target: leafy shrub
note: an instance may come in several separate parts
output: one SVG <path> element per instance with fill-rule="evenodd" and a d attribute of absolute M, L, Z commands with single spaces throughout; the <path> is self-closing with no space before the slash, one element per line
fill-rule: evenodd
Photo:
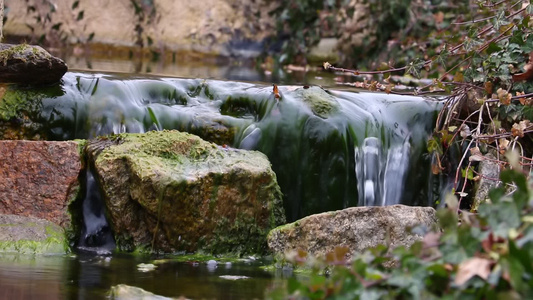
<path fill-rule="evenodd" d="M 328 259 L 336 265 L 330 271 L 329 276 L 324 276 L 316 268 L 312 275 L 303 279 L 291 278 L 286 286 L 270 292 L 270 298 L 297 299 L 533 299 L 533 200 L 532 187 L 518 164 L 518 158 L 515 153 L 510 159 L 514 168 L 502 172 L 501 177 L 504 186 L 491 191 L 491 202 L 481 204 L 478 214 L 472 214 L 458 210 L 458 200 L 453 196 L 447 198 L 448 207 L 440 209 L 437 213 L 442 230 L 427 231 L 422 241 L 415 243 L 410 249 L 398 248 L 390 251 L 386 246 L 379 246 L 356 256 L 351 263 L 342 260 Z M 302 253 L 293 260 L 301 264 L 306 262 Z M 384 263 L 392 263 L 394 267 L 385 267 Z M 513 190 L 511 196 L 507 193 L 509 189 Z"/>

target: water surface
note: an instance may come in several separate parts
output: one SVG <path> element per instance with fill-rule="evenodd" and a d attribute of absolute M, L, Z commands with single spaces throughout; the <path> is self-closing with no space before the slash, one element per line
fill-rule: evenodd
<path fill-rule="evenodd" d="M 176 298 L 182 296 L 191 299 L 264 299 L 264 293 L 275 281 L 273 274 L 259 268 L 265 261 L 246 259 L 230 263 L 220 262 L 216 264 L 192 261 L 182 262 L 167 258 L 164 263 L 156 263 L 156 270 L 145 272 L 139 269 L 138 265 L 142 263 L 149 264 L 154 262 L 154 257 L 117 254 L 110 256 L 102 256 L 84 253 L 76 255 L 38 256 L 11 254 L 0 254 L 0 299 L 103 299 L 107 297 L 112 286 L 124 284 L 141 288 L 157 295 Z M 226 275 L 248 277 L 239 280 L 224 279 Z"/>

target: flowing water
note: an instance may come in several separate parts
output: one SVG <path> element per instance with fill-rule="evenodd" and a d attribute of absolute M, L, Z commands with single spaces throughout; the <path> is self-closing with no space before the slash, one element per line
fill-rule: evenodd
<path fill-rule="evenodd" d="M 209 141 L 245 149 L 259 150 L 268 156 L 283 193 L 287 220 L 293 221 L 309 214 L 359 205 L 387 205 L 401 203 L 412 205 L 433 205 L 434 196 L 431 190 L 430 160 L 425 153 L 426 139 L 432 130 L 435 116 L 441 104 L 433 99 L 334 89 L 324 89 L 317 86 L 287 85 L 279 87 L 280 98 L 276 97 L 270 84 L 198 79 L 188 79 L 104 73 L 68 72 L 59 85 L 29 90 L 12 86 L 8 93 L 31 102 L 27 114 L 32 123 L 30 133 L 52 140 L 86 139 L 101 135 L 126 132 L 145 132 L 151 130 L 175 129 L 196 134 Z M 184 296 L 195 299 L 245 299 L 262 298 L 264 290 L 273 283 L 273 274 L 262 272 L 255 264 L 247 262 L 235 263 L 229 268 L 218 266 L 215 270 L 201 263 L 169 263 L 148 274 L 138 271 L 135 266 L 147 259 L 135 256 L 107 255 L 114 245 L 106 220 L 99 191 L 92 174 L 88 170 L 85 201 L 82 205 L 84 220 L 79 245 L 82 249 L 93 251 L 89 256 L 83 252 L 74 257 L 46 257 L 27 259 L 0 255 L 0 290 L 11 299 L 50 298 L 67 298 L 90 299 L 101 297 L 114 285 L 122 283 L 133 285 L 166 296 Z M 220 275 L 238 275 L 252 277 L 245 280 L 228 281 Z"/>
<path fill-rule="evenodd" d="M 435 100 L 418 97 L 390 95 L 375 93 L 326 89 L 315 86 L 279 86 L 281 99 L 276 99 L 271 85 L 215 80 L 131 76 L 112 74 L 66 73 L 61 85 L 32 90 L 30 96 L 26 90 L 7 91 L 39 100 L 35 110 L 29 114 L 39 135 L 51 140 L 85 139 L 113 133 L 132 132 L 145 132 L 149 130 L 176 129 L 198 135 L 206 140 L 239 148 L 259 150 L 268 156 L 282 190 L 287 218 L 292 221 L 310 214 L 359 205 L 387 205 L 401 203 L 412 205 L 432 205 L 433 196 L 429 190 L 430 160 L 424 156 L 426 140 L 433 127 L 435 115 L 441 104 Z"/>

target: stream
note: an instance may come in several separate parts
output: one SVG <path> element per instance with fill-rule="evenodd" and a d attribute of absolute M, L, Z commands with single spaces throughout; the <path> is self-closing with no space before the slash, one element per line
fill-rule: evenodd
<path fill-rule="evenodd" d="M 33 123 L 30 134 L 38 135 L 48 140 L 86 139 L 114 133 L 175 129 L 196 134 L 206 140 L 238 148 L 262 151 L 269 158 L 284 196 L 284 206 L 288 222 L 311 214 L 360 205 L 388 205 L 401 203 L 411 205 L 434 205 L 435 198 L 429 158 L 425 153 L 426 141 L 433 128 L 435 116 L 442 103 L 433 99 L 326 87 L 332 82 L 323 80 L 320 73 L 310 79 L 278 77 L 274 80 L 263 73 L 252 73 L 248 68 L 223 70 L 214 77 L 204 73 L 178 74 L 185 77 L 206 76 L 214 79 L 177 78 L 164 75 L 110 73 L 103 62 L 98 70 L 67 72 L 61 84 L 35 89 L 12 89 L 13 96 L 32 101 L 27 115 Z M 83 209 L 84 222 L 76 254 L 61 256 L 32 256 L 0 254 L 0 299 L 95 299 L 107 297 L 111 287 L 120 284 L 135 286 L 165 297 L 184 296 L 189 299 L 262 299 L 266 290 L 285 278 L 284 274 L 264 271 L 259 267 L 271 262 L 247 258 L 230 262 L 217 263 L 165 256 L 156 269 L 146 272 L 139 268 L 139 264 L 153 264 L 157 257 L 114 253 L 114 242 L 107 226 L 97 186 L 88 171 Z M 281 82 L 279 99 L 273 92 L 272 81 Z M 243 80 L 250 81 L 229 81 L 220 79 Z M 326 83 L 321 88 L 317 83 Z"/>

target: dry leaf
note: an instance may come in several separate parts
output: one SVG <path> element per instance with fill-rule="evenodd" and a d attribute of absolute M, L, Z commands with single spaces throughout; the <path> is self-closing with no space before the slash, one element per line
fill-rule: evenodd
<path fill-rule="evenodd" d="M 480 161 L 484 160 L 484 157 L 480 151 L 479 147 L 472 147 L 474 148 L 470 148 L 470 154 L 469 161 Z"/>
<path fill-rule="evenodd" d="M 488 81 L 486 83 L 485 81 L 484 87 L 487 94 L 492 94 L 493 89 L 493 85 L 492 82 Z"/>
<path fill-rule="evenodd" d="M 508 147 L 510 142 L 506 139 L 504 138 L 500 138 L 498 142 L 499 142 L 499 152 L 502 154 L 504 154 Z"/>
<path fill-rule="evenodd" d="M 529 125 L 529 120 L 523 120 L 518 123 L 513 124 L 511 131 L 512 135 L 515 136 L 524 137 L 524 130 L 526 130 Z"/>
<path fill-rule="evenodd" d="M 500 87 L 497 91 L 497 99 L 499 99 L 500 103 L 502 103 L 504 105 L 509 105 L 511 102 L 512 96 L 513 95 L 507 92 L 509 91 L 504 90 L 501 88 Z"/>
<path fill-rule="evenodd" d="M 471 132 L 469 126 L 465 124 L 464 127 L 463 125 L 460 133 L 460 136 L 463 138 L 465 138 L 471 135 Z"/>
<path fill-rule="evenodd" d="M 492 261 L 488 259 L 475 257 L 469 259 L 462 262 L 459 266 L 454 282 L 457 285 L 461 286 L 474 276 L 478 276 L 487 281 L 489 275 L 491 271 Z"/>
<path fill-rule="evenodd" d="M 533 78 L 533 50 L 529 55 L 529 61 L 524 67 L 524 73 L 522 73 L 516 74 L 512 76 L 513 81 L 517 82 L 518 81 L 532 80 Z"/>
<path fill-rule="evenodd" d="M 429 248 L 438 246 L 441 234 L 440 232 L 428 232 L 424 237 L 422 241 L 424 248 Z"/>
<path fill-rule="evenodd" d="M 441 11 L 437 12 L 439 13 L 434 14 L 434 19 L 436 24 L 439 24 L 443 22 L 444 18 L 444 13 Z"/>
<path fill-rule="evenodd" d="M 533 102 L 533 98 L 525 97 L 521 97 L 523 98 L 519 98 L 520 103 L 523 105 L 531 105 Z M 523 92 L 516 92 L 516 96 L 522 96 L 526 94 Z"/>
<path fill-rule="evenodd" d="M 275 84 L 273 84 L 273 93 L 275 98 L 279 100 L 281 99 L 281 96 L 279 92 L 278 86 Z"/>

